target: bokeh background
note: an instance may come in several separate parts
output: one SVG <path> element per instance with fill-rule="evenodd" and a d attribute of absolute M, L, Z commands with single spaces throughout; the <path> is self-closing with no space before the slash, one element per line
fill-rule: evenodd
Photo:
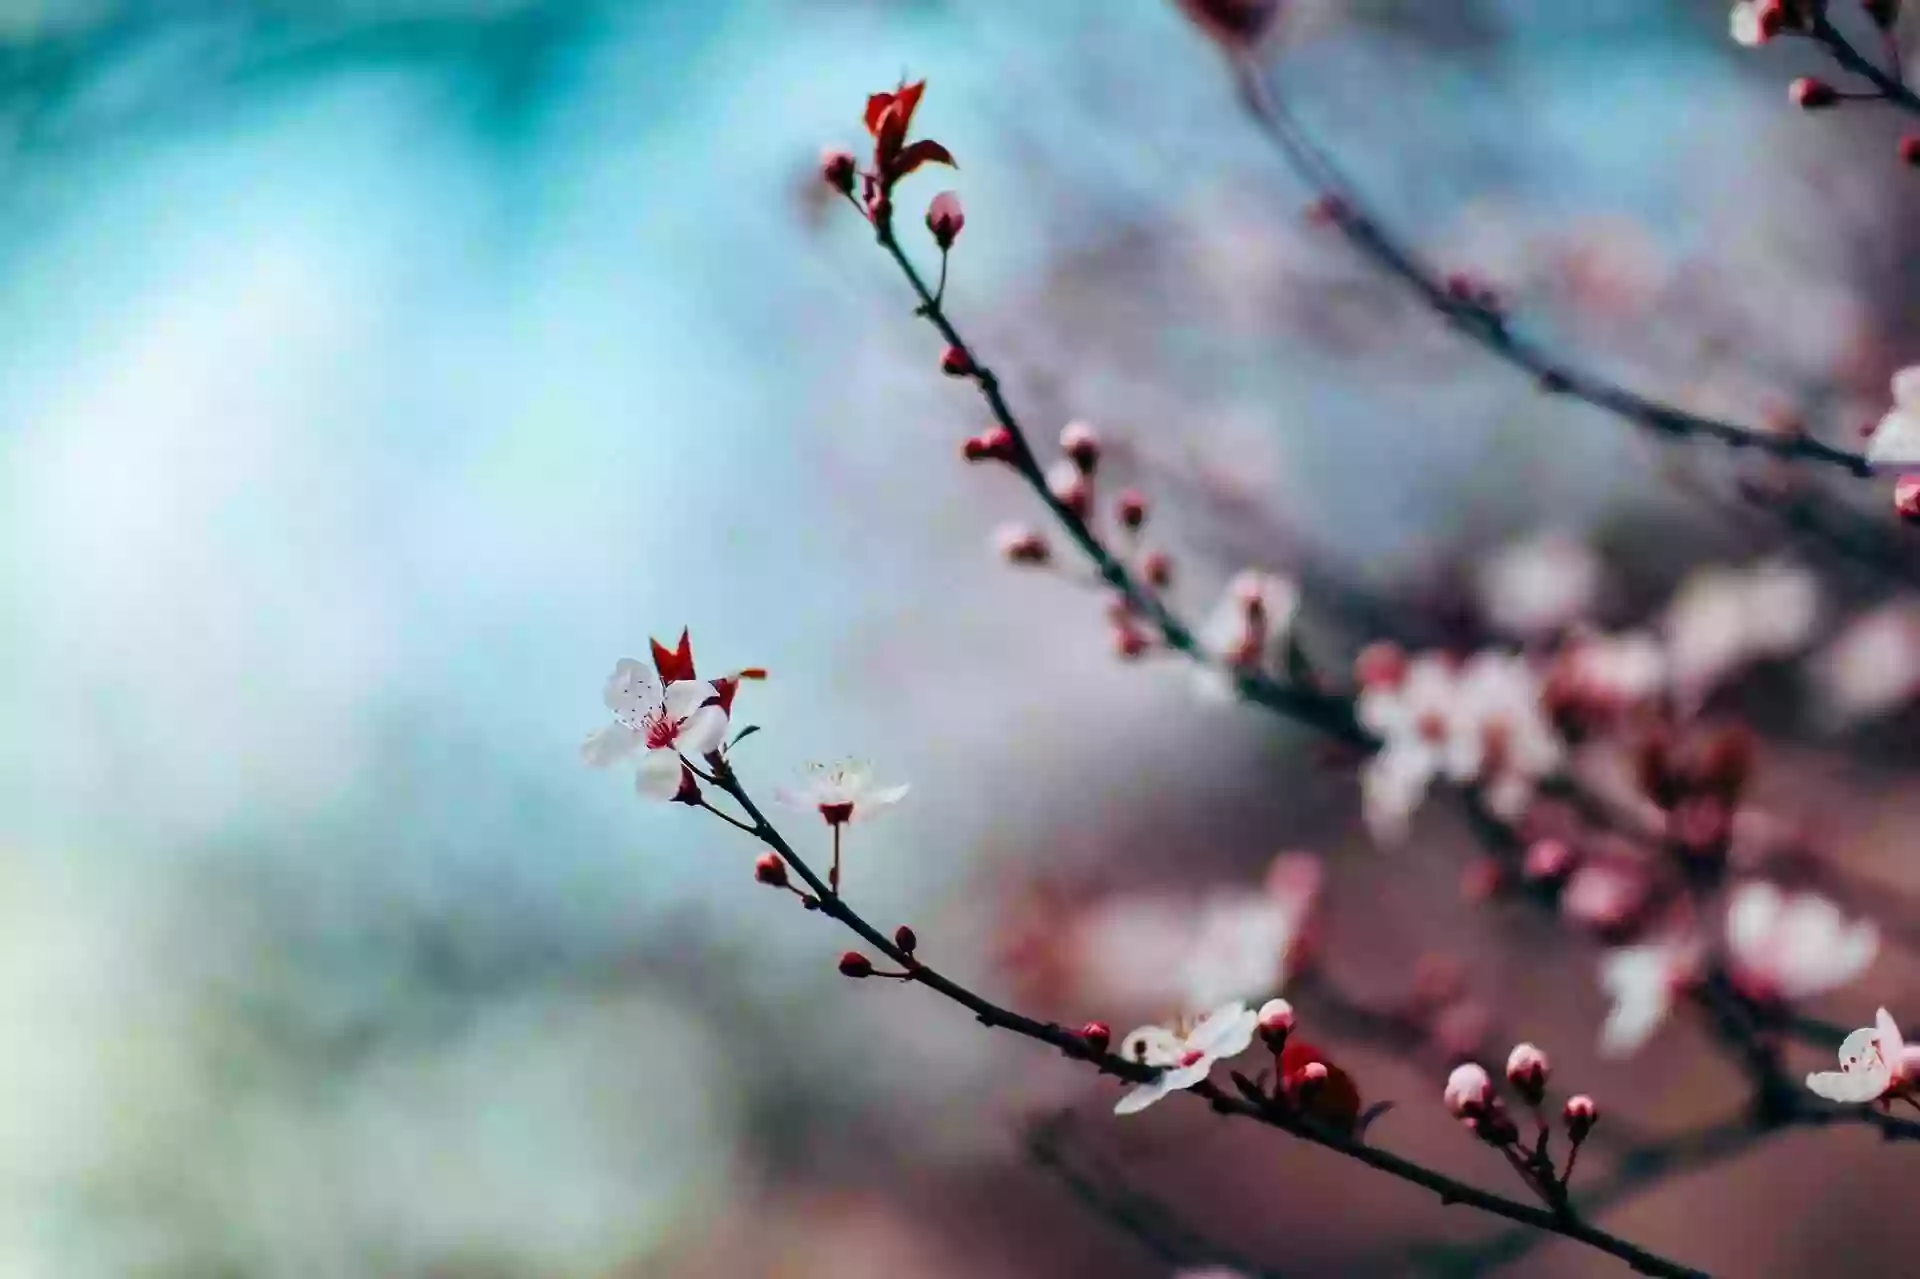
<path fill-rule="evenodd" d="M 1195 697 L 1183 670 L 1113 663 L 1092 593 L 995 563 L 987 535 L 1030 499 L 954 457 L 979 420 L 856 219 L 816 196 L 818 148 L 858 143 L 863 96 L 909 74 L 932 82 L 920 121 L 962 165 L 903 187 L 903 208 L 953 184 L 969 210 L 949 298 L 1040 430 L 1086 417 L 1152 491 L 1195 609 L 1243 563 L 1315 573 L 1426 627 L 1456 626 L 1460 573 L 1489 545 L 1551 527 L 1605 550 L 1613 621 L 1646 615 L 1693 566 L 1781 550 L 1779 529 L 1701 501 L 1672 470 L 1725 470 L 1724 457 L 1676 458 L 1483 362 L 1299 213 L 1307 195 L 1239 114 L 1215 50 L 1157 0 L 278 0 L 7 0 L 0 11 L 0 952 L 0 1274 L 12 1279 L 418 1279 L 1158 1275 L 1169 1269 L 1025 1154 L 1031 1117 L 1076 1111 L 1085 1150 L 1274 1274 L 1417 1274 L 1415 1244 L 1499 1232 L 1331 1156 L 1166 1109 L 1116 1128 L 1109 1090 L 911 990 L 838 978 L 839 936 L 752 881 L 746 841 L 578 763 L 611 662 L 690 625 L 704 667 L 769 666 L 742 695 L 744 771 L 765 792 L 807 760 L 864 754 L 912 799 L 852 843 L 849 885 L 876 920 L 912 919 L 941 964 L 998 994 L 1017 986 L 992 960 L 1006 899 L 1047 875 L 1183 891 L 1252 878 L 1281 847 L 1327 856 L 1327 950 L 1352 986 L 1391 992 L 1427 950 L 1459 954 L 1497 1017 L 1558 1054 L 1563 1075 L 1658 1129 L 1728 1111 L 1736 1077 L 1681 1030 L 1630 1063 L 1595 1062 L 1592 962 L 1542 924 L 1457 903 L 1465 845 L 1442 816 L 1394 855 L 1365 840 L 1350 772 L 1325 769 L 1297 730 Z M 1804 116 L 1784 103 L 1795 54 L 1735 50 L 1718 1 L 1300 3 L 1275 68 L 1292 104 L 1412 240 L 1488 275 L 1544 331 L 1655 392 L 1748 418 L 1789 410 L 1847 425 L 1872 416 L 1910 344 L 1914 179 L 1890 161 L 1894 121 Z M 1920 1231 L 1899 1205 L 1911 1155 L 1844 1130 L 1800 1135 L 1625 1203 L 1608 1224 L 1717 1274 L 1899 1273 Z M 1835 738 L 1800 671 L 1770 672 L 1741 703 L 1780 738 L 1768 782 L 1860 864 L 1899 881 L 1907 820 L 1899 728 Z M 1506 1172 L 1443 1117 L 1429 1070 L 1357 1049 L 1368 1094 L 1401 1100 L 1381 1140 L 1501 1186 Z M 1820 561 L 1838 619 L 1894 596 L 1886 579 Z M 1508 1274 L 1614 1274 L 1615 1264 L 1556 1243 L 1513 1261 Z M 1848 1026 L 1905 988 L 1892 959 L 1832 1010 Z M 1366 638 L 1351 618 L 1319 620 L 1331 645 Z"/>

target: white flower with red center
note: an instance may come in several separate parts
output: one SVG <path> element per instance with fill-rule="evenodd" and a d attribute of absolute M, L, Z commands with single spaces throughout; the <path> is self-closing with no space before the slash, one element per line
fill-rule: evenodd
<path fill-rule="evenodd" d="M 620 659 L 606 683 L 602 697 L 615 722 L 589 736 L 581 750 L 587 764 L 602 768 L 643 751 L 635 785 L 642 794 L 658 800 L 671 800 L 684 792 L 692 778 L 682 756 L 701 756 L 719 749 L 726 736 L 729 714 L 718 704 L 719 694 L 713 685 L 697 679 L 680 679 L 664 685 L 639 660 Z"/>
<path fill-rule="evenodd" d="M 1361 775 L 1363 815 L 1376 841 L 1393 845 L 1404 840 L 1411 815 L 1420 805 L 1431 782 L 1442 772 L 1450 740 L 1456 731 L 1458 687 L 1454 666 L 1444 655 L 1423 654 L 1397 664 L 1379 663 L 1381 673 L 1364 683 L 1355 704 L 1359 723 L 1382 742 Z"/>
<path fill-rule="evenodd" d="M 1476 583 L 1482 611 L 1488 622 L 1501 633 L 1526 640 L 1551 635 L 1586 617 L 1597 602 L 1602 586 L 1602 568 L 1597 556 L 1583 542 L 1561 533 L 1547 533 L 1511 545 L 1496 552 L 1478 573 Z"/>
<path fill-rule="evenodd" d="M 1868 1103 L 1911 1092 L 1920 1068 L 1920 1046 L 1907 1047 L 1891 1014 L 1884 1007 L 1877 1010 L 1875 1027 L 1854 1030 L 1840 1045 L 1838 1057 L 1839 1071 L 1810 1073 L 1806 1080 L 1808 1088 L 1823 1099 L 1846 1104 Z"/>
<path fill-rule="evenodd" d="M 836 827 L 859 821 L 870 820 L 883 810 L 899 802 L 909 791 L 907 784 L 880 786 L 875 783 L 869 766 L 859 760 L 810 765 L 805 782 L 797 789 L 779 790 L 775 795 L 781 802 L 796 808 L 817 810 L 828 825 Z"/>
<path fill-rule="evenodd" d="M 1745 47 L 1756 47 L 1764 43 L 1770 37 L 1761 17 L 1762 0 L 1737 0 L 1730 11 L 1730 35 L 1734 42 Z"/>
<path fill-rule="evenodd" d="M 1730 898 L 1726 921 L 1726 942 L 1731 977 L 1751 998 L 1795 1001 L 1824 993 L 1854 980 L 1869 967 L 1877 953 L 1880 937 L 1870 921 L 1850 921 L 1834 903 L 1813 893 L 1784 894 L 1770 882 L 1754 881 L 1739 885 Z"/>
<path fill-rule="evenodd" d="M 1121 1055 L 1130 1061 L 1161 1071 L 1152 1080 L 1139 1084 L 1116 1104 L 1115 1114 L 1131 1114 L 1147 1108 L 1170 1093 L 1192 1087 L 1207 1078 L 1216 1062 L 1235 1058 L 1251 1046 L 1259 1023 L 1259 1015 L 1237 999 L 1202 1015 L 1188 1028 L 1148 1025 L 1130 1032 L 1122 1043 Z"/>
<path fill-rule="evenodd" d="M 1872 430 L 1866 450 L 1868 460 L 1878 465 L 1905 466 L 1920 463 L 1920 366 L 1912 366 L 1896 372 L 1891 383 L 1893 406 Z"/>
<path fill-rule="evenodd" d="M 1613 949 L 1602 956 L 1600 980 L 1613 1005 L 1602 1028 L 1599 1047 L 1602 1056 L 1621 1057 L 1634 1053 L 1650 1038 L 1670 1012 L 1676 994 L 1698 975 L 1699 947 L 1689 938 L 1671 938 Z"/>
<path fill-rule="evenodd" d="M 1638 631 L 1615 634 L 1589 633 L 1572 638 L 1556 652 L 1543 694 L 1556 712 L 1565 712 L 1582 721 L 1605 721 L 1635 707 L 1651 702 L 1664 692 L 1669 682 L 1669 661 L 1665 648 L 1650 634 Z"/>

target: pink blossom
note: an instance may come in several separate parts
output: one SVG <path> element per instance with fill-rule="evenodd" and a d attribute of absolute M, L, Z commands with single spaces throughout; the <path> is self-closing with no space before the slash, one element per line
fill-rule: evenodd
<path fill-rule="evenodd" d="M 1849 921 L 1834 903 L 1813 893 L 1786 894 L 1765 881 L 1750 881 L 1733 890 L 1726 917 L 1727 953 L 1733 977 L 1752 996 L 1793 1001 L 1821 994 L 1854 980 L 1874 961 L 1880 943 L 1876 927 L 1869 921 Z"/>
<path fill-rule="evenodd" d="M 1443 1100 L 1448 1109 L 1455 1117 L 1466 1118 L 1482 1110 L 1493 1099 L 1492 1079 L 1484 1068 L 1474 1063 L 1466 1063 L 1453 1068 L 1443 1091 Z"/>
<path fill-rule="evenodd" d="M 1476 580 L 1482 612 L 1494 629 L 1525 640 L 1554 634 L 1587 616 L 1597 601 L 1602 585 L 1602 568 L 1598 557 L 1581 540 L 1559 533 L 1547 533 L 1511 545 L 1495 553 L 1481 568 Z"/>

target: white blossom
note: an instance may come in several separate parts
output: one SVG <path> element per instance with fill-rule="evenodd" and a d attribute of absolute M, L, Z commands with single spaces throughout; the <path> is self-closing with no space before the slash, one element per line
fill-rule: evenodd
<path fill-rule="evenodd" d="M 1813 675 L 1831 718 L 1843 725 L 1901 709 L 1920 694 L 1920 607 L 1909 599 L 1878 607 L 1851 620 L 1814 663 Z"/>
<path fill-rule="evenodd" d="M 1868 460 L 1878 465 L 1905 466 L 1920 464 L 1920 366 L 1911 366 L 1896 373 L 1891 381 L 1892 407 L 1881 419 L 1870 436 L 1866 450 Z"/>
<path fill-rule="evenodd" d="M 1547 533 L 1505 547 L 1493 555 L 1478 572 L 1476 582 L 1483 615 L 1497 631 L 1527 640 L 1550 635 L 1587 616 L 1595 605 L 1602 587 L 1602 565 L 1591 549 L 1580 540 L 1561 533 Z"/>
<path fill-rule="evenodd" d="M 1839 1071 L 1810 1073 L 1805 1080 L 1809 1089 L 1826 1100 L 1852 1104 L 1870 1102 L 1911 1085 L 1920 1061 L 1920 1046 L 1906 1047 L 1900 1031 L 1887 1008 L 1877 1009 L 1875 1027 L 1856 1030 L 1847 1036 L 1838 1050 Z"/>
<path fill-rule="evenodd" d="M 1599 1050 L 1603 1056 L 1622 1057 L 1636 1052 L 1653 1034 L 1671 1010 L 1674 997 L 1683 982 L 1693 975 L 1698 959 L 1698 947 L 1683 939 L 1664 939 L 1610 950 L 1601 959 L 1600 982 L 1613 1003 L 1601 1032 Z"/>
<path fill-rule="evenodd" d="M 1187 1031 L 1155 1025 L 1144 1026 L 1127 1034 L 1120 1053 L 1129 1060 L 1161 1070 L 1154 1079 L 1137 1085 L 1115 1105 L 1116 1114 L 1132 1114 L 1144 1109 L 1174 1091 L 1190 1088 L 1206 1078 L 1217 1061 L 1232 1059 L 1250 1048 L 1258 1025 L 1258 1015 L 1237 999 L 1202 1015 Z"/>
<path fill-rule="evenodd" d="M 842 761 L 834 763 L 810 765 L 804 783 L 797 789 L 776 790 L 776 798 L 786 805 L 801 809 L 815 809 L 830 826 L 870 820 L 881 811 L 899 802 L 908 793 L 909 785 L 879 786 L 874 782 L 869 765 L 858 761 Z"/>
<path fill-rule="evenodd" d="M 1813 576 L 1802 567 L 1781 561 L 1766 561 L 1744 568 L 1712 566 L 1698 570 L 1684 582 L 1668 607 L 1664 627 L 1673 684 L 1688 700 L 1697 703 L 1718 684 L 1756 661 L 1791 656 L 1809 643 L 1819 620 L 1819 591 Z"/>
<path fill-rule="evenodd" d="M 714 703 L 719 695 L 712 684 L 698 679 L 676 680 L 663 687 L 649 668 L 629 657 L 618 661 L 604 688 L 603 699 L 615 722 L 589 736 L 582 747 L 583 760 L 594 767 L 605 767 L 643 751 L 636 780 L 637 790 L 652 799 L 671 800 L 679 793 L 684 773 L 683 755 L 703 755 L 720 747 L 728 729 L 728 714 Z"/>

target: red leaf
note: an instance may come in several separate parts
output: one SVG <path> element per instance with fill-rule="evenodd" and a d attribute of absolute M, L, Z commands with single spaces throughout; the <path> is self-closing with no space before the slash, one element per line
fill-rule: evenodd
<path fill-rule="evenodd" d="M 930 140 L 922 140 L 914 143 L 899 152 L 888 167 L 888 176 L 895 181 L 905 177 L 924 164 L 937 163 L 958 169 L 957 165 L 949 151 L 940 143 Z"/>
<path fill-rule="evenodd" d="M 864 114 L 865 126 L 871 135 L 877 137 L 879 133 L 879 124 L 886 111 L 893 105 L 896 95 L 890 92 L 869 95 Z"/>

